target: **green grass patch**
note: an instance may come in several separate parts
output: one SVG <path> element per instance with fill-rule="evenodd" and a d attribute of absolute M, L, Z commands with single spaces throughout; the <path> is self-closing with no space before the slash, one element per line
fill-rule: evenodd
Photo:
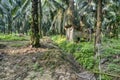
<path fill-rule="evenodd" d="M 76 43 L 67 41 L 66 40 L 65 36 L 53 36 L 52 39 L 54 41 L 58 44 L 60 48 L 68 53 L 69 53 L 73 54 L 78 62 L 84 66 L 82 67 L 85 67 L 87 69 L 91 69 L 93 66 L 94 60 L 93 47 L 92 43 L 88 43 L 84 42 L 80 43 Z"/>
<path fill-rule="evenodd" d="M 108 66 L 108 71 L 115 74 L 119 74 L 120 72 L 120 65 L 118 64 L 110 63 Z"/>
<path fill-rule="evenodd" d="M 19 41 L 28 40 L 27 37 L 28 36 L 21 36 L 21 37 L 17 35 L 13 34 L 8 34 L 10 35 L 6 34 L 0 34 L 0 40 L 3 41 Z"/>
<path fill-rule="evenodd" d="M 102 77 L 102 80 L 113 80 L 113 78 L 109 76 L 105 75 L 100 76 Z"/>

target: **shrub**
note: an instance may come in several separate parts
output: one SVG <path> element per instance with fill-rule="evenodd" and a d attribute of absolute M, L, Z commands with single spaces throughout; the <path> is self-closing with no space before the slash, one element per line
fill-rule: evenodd
<path fill-rule="evenodd" d="M 54 41 L 59 45 L 59 47 L 68 53 L 70 53 L 74 55 L 76 60 L 86 68 L 89 69 L 91 69 L 93 66 L 94 61 L 93 54 L 94 56 L 93 51 L 93 47 L 92 43 L 85 42 L 79 43 L 75 44 L 77 43 L 66 41 L 65 36 L 53 36 L 52 39 Z"/>

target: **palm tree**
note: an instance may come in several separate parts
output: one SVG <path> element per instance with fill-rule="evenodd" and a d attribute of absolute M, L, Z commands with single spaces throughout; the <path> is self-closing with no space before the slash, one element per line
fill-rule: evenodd
<path fill-rule="evenodd" d="M 68 9 L 67 7 L 66 14 L 66 21 L 65 26 L 69 26 L 70 27 L 74 25 L 74 0 L 69 0 Z"/>
<path fill-rule="evenodd" d="M 65 33 L 64 32 L 64 28 L 63 27 L 65 19 L 64 21 L 64 15 L 65 11 L 67 8 L 68 4 L 68 0 L 44 0 L 42 1 L 43 15 L 42 22 L 43 26 L 42 27 L 42 31 L 43 35 L 46 35 L 46 33 L 49 34 L 47 33 L 52 34 L 56 34 L 54 33 L 59 34 Z"/>
<path fill-rule="evenodd" d="M 31 43 L 32 47 L 39 47 L 40 45 L 39 41 L 40 37 L 39 33 L 38 20 L 38 0 L 32 0 L 32 18 L 31 31 L 32 32 L 31 37 Z"/>
<path fill-rule="evenodd" d="M 0 25 L 0 27 L 4 28 L 4 34 L 5 32 L 12 33 L 13 29 L 15 33 L 17 28 L 18 30 L 22 24 L 18 25 L 17 26 L 18 22 L 21 23 L 22 23 L 23 19 L 24 21 L 25 19 L 24 15 L 28 12 L 30 11 L 28 5 L 29 7 L 30 1 L 31 0 L 18 0 L 20 1 L 16 0 L 0 0 L 0 15 L 3 15 L 0 17 L 2 22 Z"/>
<path fill-rule="evenodd" d="M 97 19 L 96 26 L 95 39 L 94 44 L 95 58 L 98 58 L 100 61 L 101 57 L 100 59 L 100 54 L 101 40 L 101 35 L 102 21 L 102 0 L 97 0 L 97 16 L 96 21 Z M 101 71 L 101 64 L 99 60 L 99 64 L 98 66 L 100 73 Z M 99 80 L 101 80 L 101 73 L 99 76 Z"/>
<path fill-rule="evenodd" d="M 106 38 L 107 37 L 112 38 L 115 37 L 113 38 L 118 38 L 118 33 L 119 31 L 118 30 L 119 26 L 118 28 L 120 20 L 119 19 L 120 11 L 119 13 L 120 10 L 119 5 L 120 7 L 120 3 L 119 0 L 109 0 L 111 1 L 106 1 L 105 0 L 103 9 L 104 15 L 103 13 L 104 19 L 103 18 L 104 22 L 103 20 L 103 26 Z"/>
<path fill-rule="evenodd" d="M 98 52 L 98 48 L 101 43 L 101 33 L 102 19 L 102 0 L 98 0 L 97 3 L 98 1 L 97 6 L 97 18 L 96 27 L 95 40 L 95 46 L 94 44 L 95 50 L 96 55 Z"/>

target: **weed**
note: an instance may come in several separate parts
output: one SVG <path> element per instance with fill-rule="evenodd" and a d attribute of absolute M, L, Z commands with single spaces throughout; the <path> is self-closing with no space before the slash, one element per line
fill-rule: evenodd
<path fill-rule="evenodd" d="M 36 71 L 40 72 L 41 76 L 44 74 L 44 68 L 39 65 L 40 64 L 36 62 L 33 66 L 33 69 Z"/>
<path fill-rule="evenodd" d="M 41 75 L 41 77 L 44 73 L 44 69 L 45 68 L 41 67 L 40 66 L 39 71 Z"/>
<path fill-rule="evenodd" d="M 78 62 L 86 69 L 94 70 L 98 70 L 98 63 L 101 61 L 98 59 L 95 60 L 94 57 L 94 53 L 93 48 L 94 50 L 93 42 L 82 42 L 75 44 L 77 43 L 66 41 L 65 36 L 53 36 L 52 39 L 54 41 L 59 45 L 59 47 L 68 53 L 72 53 L 77 61 Z M 120 73 L 120 68 L 118 64 L 119 64 L 119 59 L 114 58 L 117 56 L 120 57 L 118 56 L 120 53 L 120 39 L 116 40 L 117 39 L 108 39 L 106 37 L 102 43 L 101 58 L 108 59 L 107 63 L 108 67 L 107 68 L 107 72 L 109 72 Z M 102 75 L 102 80 L 113 80 L 112 77 L 106 75 Z M 106 70 L 106 65 L 105 68 Z"/>
<path fill-rule="evenodd" d="M 60 37 L 62 36 L 54 36 L 53 38 L 52 36 L 52 40 L 56 42 L 59 46 L 59 47 L 68 53 L 72 53 L 75 57 L 76 60 L 86 68 L 89 69 L 91 69 L 93 66 L 94 61 L 93 54 L 94 56 L 93 51 L 93 45 L 90 43 L 86 43 L 82 42 L 84 43 L 79 43 L 77 44 L 73 42 L 70 42 L 66 41 L 65 36 Z"/>
<path fill-rule="evenodd" d="M 106 75 L 102 75 L 102 80 L 113 80 L 112 77 Z"/>
<path fill-rule="evenodd" d="M 113 73 L 114 72 L 119 73 L 120 71 L 120 66 L 118 64 L 110 63 L 108 66 L 108 71 L 109 71 Z"/>
<path fill-rule="evenodd" d="M 37 62 L 33 65 L 33 69 L 36 71 L 38 71 L 39 67 L 39 64 Z"/>

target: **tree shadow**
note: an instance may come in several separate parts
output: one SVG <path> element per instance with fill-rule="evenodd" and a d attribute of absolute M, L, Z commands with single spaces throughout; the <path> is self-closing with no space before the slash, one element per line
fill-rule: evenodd
<path fill-rule="evenodd" d="M 3 48 L 8 47 L 4 44 L 0 44 L 0 49 L 5 49 Z"/>

